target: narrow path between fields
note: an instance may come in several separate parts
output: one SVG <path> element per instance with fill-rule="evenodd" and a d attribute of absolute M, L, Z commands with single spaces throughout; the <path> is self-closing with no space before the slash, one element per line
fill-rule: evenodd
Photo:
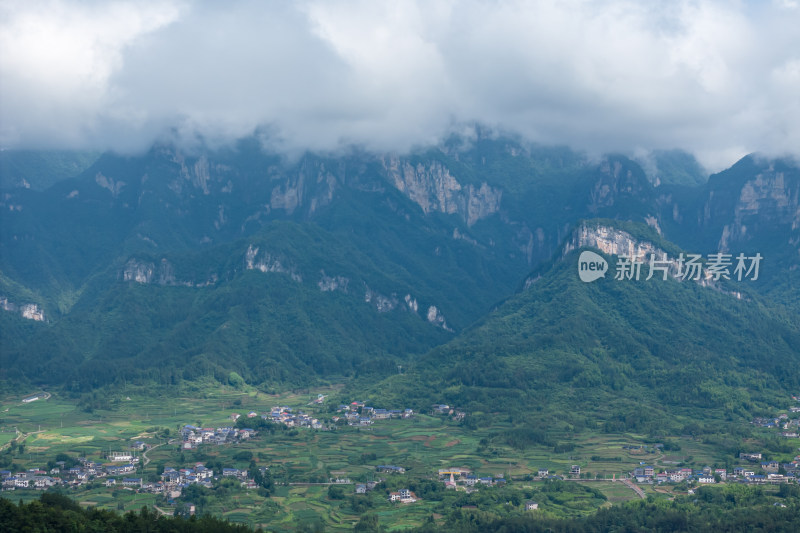
<path fill-rule="evenodd" d="M 170 439 L 170 440 L 164 443 L 158 444 L 149 448 L 142 453 L 141 456 L 143 459 L 143 466 L 146 466 L 150 461 L 151 460 L 147 457 L 147 453 L 157 448 L 166 444 L 172 444 L 174 443 L 176 439 Z"/>
<path fill-rule="evenodd" d="M 643 490 L 628 479 L 623 479 L 622 482 L 629 487 L 641 497 L 639 498 L 646 499 L 646 496 Z"/>
<path fill-rule="evenodd" d="M 155 505 L 153 505 L 153 508 L 164 516 L 172 516 L 174 515 L 170 512 L 164 510 Z"/>

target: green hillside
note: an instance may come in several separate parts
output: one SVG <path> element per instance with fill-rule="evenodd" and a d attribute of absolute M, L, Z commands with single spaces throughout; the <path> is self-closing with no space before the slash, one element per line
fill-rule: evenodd
<path fill-rule="evenodd" d="M 205 252 L 161 256 L 138 254 L 92 279 L 68 314 L 48 324 L 34 324 L 4 312 L 4 330 L 12 334 L 2 353 L 2 368 L 7 381 L 53 385 L 62 383 L 81 391 L 124 380 L 163 386 L 210 376 L 224 383 L 245 381 L 266 386 L 307 384 L 321 378 L 342 379 L 355 373 L 394 372 L 396 361 L 424 351 L 452 337 L 452 332 L 427 320 L 427 308 L 440 303 L 425 295 L 447 293 L 431 287 L 431 283 L 415 283 L 407 271 L 383 268 L 369 256 L 316 226 L 282 222 L 271 225 L 245 242 L 219 246 Z M 133 261 L 138 265 L 169 265 L 170 278 L 141 283 L 123 277 Z M 253 258 L 254 268 L 247 269 L 247 250 L 260 250 Z M 451 271 L 450 282 L 457 283 L 460 277 Z M 406 300 L 406 294 L 414 300 L 414 310 Z M 325 280 L 338 286 L 320 287 Z M 259 262 L 264 262 L 265 273 L 259 270 Z"/>
<path fill-rule="evenodd" d="M 613 279 L 613 272 L 593 283 L 582 283 L 577 276 L 577 251 L 573 251 L 524 291 L 507 300 L 484 319 L 452 341 L 427 353 L 409 374 L 389 378 L 370 392 L 387 389 L 404 398 L 416 398 L 419 406 L 441 402 L 460 407 L 471 413 L 501 413 L 512 416 L 521 426 L 544 428 L 563 423 L 579 428 L 675 434 L 706 422 L 711 426 L 753 415 L 768 406 L 782 405 L 790 393 L 800 389 L 800 322 L 795 311 L 770 303 L 749 290 L 743 299 L 692 283 L 658 279 L 621 281 Z"/>
<path fill-rule="evenodd" d="M 795 219 L 800 173 L 790 161 L 747 157 L 702 185 L 677 174 L 699 172 L 683 153 L 655 154 L 658 163 L 676 177 L 657 187 L 637 162 L 616 153 L 594 161 L 567 148 L 530 145 L 511 138 L 483 135 L 469 141 L 457 138 L 406 154 L 303 154 L 293 158 L 266 151 L 255 138 L 244 139 L 232 147 L 185 152 L 162 144 L 139 156 L 105 153 L 75 178 L 59 179 L 48 189 L 6 189 L 0 199 L 0 295 L 12 310 L 1 313 L 4 338 L 0 353 L 5 386 L 24 381 L 84 390 L 125 380 L 163 384 L 210 375 L 227 384 L 231 371 L 252 385 L 283 386 L 369 374 L 371 382 L 394 373 L 398 362 L 437 377 L 435 390 L 484 412 L 488 391 L 524 407 L 567 398 L 576 389 L 591 402 L 608 394 L 605 410 L 629 409 L 632 396 L 659 409 L 663 400 L 687 407 L 732 391 L 736 406 L 772 393 L 757 383 L 772 383 L 785 392 L 785 353 L 796 348 L 793 321 L 797 312 L 797 231 Z M 612 220 L 639 238 L 674 241 L 663 248 L 704 254 L 721 249 L 765 255 L 762 277 L 748 286 L 747 302 L 684 284 L 620 286 L 605 281 L 583 287 L 559 261 L 564 240 L 583 219 Z M 43 310 L 46 322 L 26 323 L 18 310 L 33 303 Z M 248 271 L 246 257 L 250 249 L 264 265 Z M 512 295 L 537 275 L 545 276 L 529 290 Z M 782 342 L 766 337 L 788 327 Z M 711 322 L 706 307 L 725 318 Z"/>

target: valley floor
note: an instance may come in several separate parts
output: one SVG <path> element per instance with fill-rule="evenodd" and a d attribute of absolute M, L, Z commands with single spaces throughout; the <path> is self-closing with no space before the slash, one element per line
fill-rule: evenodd
<path fill-rule="evenodd" d="M 331 530 L 352 528 L 366 513 L 374 513 L 382 525 L 392 531 L 442 521 L 456 510 L 486 512 L 502 518 L 530 514 L 549 518 L 583 516 L 608 506 L 642 498 L 664 500 L 692 493 L 704 466 L 727 474 L 740 464 L 760 473 L 763 465 L 742 460 L 717 444 L 681 436 L 669 437 L 669 450 L 651 437 L 633 434 L 580 433 L 555 435 L 560 445 L 512 448 L 497 437 L 511 428 L 499 411 L 492 427 L 472 429 L 449 413 L 414 413 L 413 417 L 375 420 L 362 426 L 348 426 L 336 398 L 342 400 L 339 387 L 270 394 L 226 388 L 197 388 L 172 397 L 154 397 L 131 389 L 101 400 L 101 408 L 82 407 L 56 394 L 23 404 L 21 396 L 3 398 L 0 408 L 0 469 L 5 477 L 61 479 L 63 491 L 82 505 L 117 510 L 139 510 L 144 504 L 159 513 L 209 513 L 251 526 L 290 531 L 301 525 Z M 275 407 L 295 414 L 302 411 L 319 424 L 317 429 L 263 423 L 261 414 L 273 412 Z M 690 479 L 676 483 L 638 483 L 631 476 L 647 466 L 655 472 L 678 472 L 689 469 Z M 186 446 L 187 430 L 200 437 L 203 429 L 236 428 L 227 441 Z M 3 498 L 27 501 L 37 498 L 41 491 L 4 482 Z M 108 466 L 122 466 L 130 461 L 109 461 L 114 452 L 137 457 L 126 472 L 109 476 Z M 772 457 L 779 464 L 791 461 L 800 440 L 786 438 L 785 445 L 794 452 Z M 767 494 L 779 493 L 779 484 L 770 485 L 765 473 L 762 489 Z M 252 425 L 258 434 L 241 438 L 239 430 Z M 88 469 L 90 464 L 97 472 L 80 480 L 78 471 Z M 452 480 L 457 490 L 445 488 Z"/>

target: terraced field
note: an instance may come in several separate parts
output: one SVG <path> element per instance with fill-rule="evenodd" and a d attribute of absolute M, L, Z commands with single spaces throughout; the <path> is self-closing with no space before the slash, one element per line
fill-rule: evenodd
<path fill-rule="evenodd" d="M 215 427 L 231 425 L 231 413 L 262 412 L 278 404 L 313 413 L 324 420 L 333 414 L 326 405 L 308 406 L 317 393 L 335 393 L 336 388 L 270 395 L 255 391 L 216 388 L 173 397 L 157 398 L 129 391 L 108 398 L 103 409 L 84 409 L 59 396 L 23 405 L 18 397 L 1 400 L 0 443 L 12 441 L 16 429 L 25 434 L 24 451 L 9 452 L 15 468 L 42 467 L 60 453 L 102 461 L 106 452 L 125 449 L 134 439 L 161 446 L 148 452 L 149 465 L 140 467 L 136 475 L 154 480 L 163 466 L 190 467 L 196 462 L 240 468 L 268 466 L 276 487 L 269 497 L 230 483 L 203 496 L 202 511 L 254 526 L 263 525 L 278 531 L 295 531 L 300 526 L 350 530 L 365 512 L 374 512 L 391 531 L 421 524 L 432 516 L 439 517 L 455 506 L 497 509 L 491 491 L 504 491 L 501 497 L 519 502 L 535 496 L 544 516 L 567 516 L 591 512 L 598 508 L 638 497 L 622 483 L 610 481 L 642 463 L 698 458 L 710 464 L 721 460 L 708 445 L 689 439 L 678 439 L 682 450 L 669 457 L 649 444 L 646 436 L 631 434 L 574 434 L 552 432 L 559 443 L 569 444 L 563 452 L 542 444 L 516 450 L 505 443 L 504 434 L 512 428 L 499 414 L 491 428 L 473 429 L 442 416 L 419 414 L 411 419 L 379 420 L 369 427 L 337 427 L 333 430 L 281 429 L 244 442 L 222 446 L 204 446 L 196 450 L 181 450 L 178 441 L 169 442 L 184 423 Z M 169 502 L 162 497 L 102 486 L 99 480 L 69 492 L 82 505 L 125 510 L 155 505 L 169 513 L 183 501 Z M 466 467 L 480 475 L 506 478 L 507 487 L 481 489 L 477 496 L 443 490 L 443 485 L 435 481 L 440 467 Z M 533 479 L 540 467 L 562 475 L 574 464 L 580 465 L 585 476 L 609 480 L 582 483 L 585 489 L 571 483 L 556 489 Z M 425 492 L 415 504 L 389 503 L 388 492 L 406 487 Z M 385 482 L 368 495 L 354 495 L 354 483 L 385 478 Z M 382 463 L 405 467 L 405 474 L 378 474 L 374 468 Z M 348 477 L 352 483 L 340 485 L 341 492 L 329 492 L 329 478 Z M 35 498 L 35 491 L 17 491 L 4 496 L 24 500 Z M 670 497 L 669 491 L 646 490 L 656 497 Z"/>

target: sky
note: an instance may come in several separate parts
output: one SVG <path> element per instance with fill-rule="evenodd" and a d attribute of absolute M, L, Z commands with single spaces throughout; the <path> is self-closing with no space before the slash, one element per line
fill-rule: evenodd
<path fill-rule="evenodd" d="M 256 132 L 275 149 L 334 150 L 356 144 L 375 151 L 405 151 L 478 123 L 500 132 L 511 132 L 535 143 L 567 145 L 590 152 L 645 153 L 650 150 L 679 148 L 692 152 L 710 170 L 724 168 L 749 152 L 800 156 L 800 0 L 730 1 L 703 0 L 647 1 L 604 0 L 518 1 L 423 0 L 363 1 L 149 1 L 0 0 L 0 148 L 111 149 L 127 153 L 143 150 L 160 140 L 222 144 Z"/>

